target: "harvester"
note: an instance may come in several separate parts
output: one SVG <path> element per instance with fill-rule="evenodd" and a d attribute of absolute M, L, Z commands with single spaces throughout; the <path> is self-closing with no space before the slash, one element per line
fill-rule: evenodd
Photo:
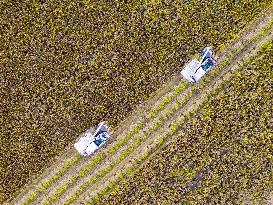
<path fill-rule="evenodd" d="M 213 54 L 210 47 L 206 47 L 189 62 L 184 66 L 181 72 L 181 75 L 187 79 L 190 83 L 194 83 L 196 82 L 207 72 L 216 64 L 216 58 Z"/>
<path fill-rule="evenodd" d="M 81 137 L 74 145 L 74 146 L 76 149 L 80 154 L 80 155 L 85 156 L 91 155 L 93 153 L 100 147 L 109 139 L 112 132 L 109 131 L 109 127 L 106 122 L 100 122 L 96 127 L 95 125 L 94 133 L 92 130 L 88 130 L 84 133 L 83 133 Z"/>

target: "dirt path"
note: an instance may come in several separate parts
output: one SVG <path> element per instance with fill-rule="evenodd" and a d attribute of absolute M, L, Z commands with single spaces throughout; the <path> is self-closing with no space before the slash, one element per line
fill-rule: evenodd
<path fill-rule="evenodd" d="M 168 84 L 167 84 L 161 89 L 150 99 L 146 102 L 139 105 L 129 118 L 120 123 L 119 129 L 115 131 L 115 134 L 108 143 L 96 152 L 96 154 L 88 158 L 82 158 L 79 160 L 48 187 L 44 192 L 38 193 L 37 197 L 33 200 L 31 204 L 41 204 L 63 184 L 72 176 L 76 175 L 81 168 L 92 161 L 96 155 L 107 151 L 109 147 L 128 132 L 134 123 L 141 119 L 153 108 L 158 104 L 163 96 L 168 96 L 174 86 L 177 86 L 181 81 L 181 77 L 177 76 Z M 28 197 L 30 193 L 39 188 L 44 181 L 51 178 L 57 171 L 61 169 L 64 163 L 64 160 L 72 159 L 77 154 L 71 146 L 67 151 L 63 153 L 64 155 L 58 157 L 54 163 L 39 177 L 30 185 L 24 187 L 22 192 L 15 199 L 11 201 L 11 204 L 21 204 Z M 73 186 L 69 187 L 69 191 L 65 192 L 53 204 L 60 204 L 71 195 L 81 185 L 87 181 L 91 174 L 94 175 L 97 171 L 102 169 L 119 156 L 119 153 L 127 147 L 132 141 L 138 137 L 146 130 L 153 125 L 153 122 L 157 120 L 167 112 L 165 109 L 160 112 L 155 120 L 150 122 L 128 142 L 116 153 L 112 156 L 109 156 L 98 165 L 86 173 L 86 175 L 76 182 Z M 245 31 L 240 34 L 238 38 L 229 45 L 226 50 L 230 51 L 231 50 L 241 46 L 245 48 L 251 44 L 246 43 L 248 38 L 249 39 L 271 20 L 273 11 L 272 7 L 270 7 L 267 12 L 265 12 L 253 23 L 254 27 L 249 27 L 245 29 Z M 139 156 L 155 143 L 157 134 L 161 133 L 163 128 L 161 128 L 156 130 L 153 134 L 149 135 L 148 139 L 141 144 L 141 149 L 136 149 L 136 153 L 132 152 L 129 156 L 133 159 L 135 155 Z M 115 167 L 106 176 L 99 180 L 99 184 L 102 179 L 114 179 L 113 171 L 117 172 L 122 168 L 130 166 L 129 161 L 130 157 L 128 157 Z M 92 191 L 92 187 L 96 187 L 98 183 L 94 183 L 94 186 L 90 186 L 88 190 L 91 191 L 92 194 L 82 194 L 81 197 L 85 199 L 90 197 L 93 193 L 96 193 L 99 189 Z M 238 56 L 234 60 L 235 63 L 242 55 L 247 53 L 252 48 L 251 46 L 242 52 L 238 52 Z M 182 98 L 189 92 L 189 87 L 186 88 L 182 94 L 180 94 L 176 100 Z M 197 103 L 202 98 L 196 99 L 194 97 L 186 107 L 190 108 L 194 101 Z M 226 54 L 220 56 L 220 60 L 226 60 L 229 56 Z M 177 118 L 173 117 L 165 123 L 168 124 Z M 173 101 L 168 104 L 166 108 L 174 105 L 175 101 Z M 104 186 L 100 183 L 99 188 Z M 206 91 L 210 91 L 209 87 Z M 165 129 L 168 127 L 164 125 Z M 177 115 L 181 112 L 177 112 Z"/>

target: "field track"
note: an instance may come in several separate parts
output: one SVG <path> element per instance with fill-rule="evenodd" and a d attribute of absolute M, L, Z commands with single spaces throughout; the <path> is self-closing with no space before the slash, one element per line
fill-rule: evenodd
<path fill-rule="evenodd" d="M 80 158 L 73 148 L 69 148 L 37 179 L 30 185 L 23 189 L 17 197 L 10 201 L 10 204 L 78 204 L 81 202 L 86 202 L 101 190 L 108 186 L 110 182 L 118 182 L 120 176 L 126 175 L 126 172 L 136 168 L 136 162 L 141 161 L 142 156 L 149 155 L 154 152 L 158 145 L 162 143 L 162 137 L 172 134 L 177 129 L 176 125 L 184 120 L 180 116 L 187 116 L 187 114 L 197 109 L 203 99 L 225 80 L 229 80 L 232 73 L 237 69 L 244 59 L 253 55 L 257 52 L 257 48 L 265 42 L 273 38 L 273 7 L 271 6 L 267 11 L 258 18 L 225 48 L 219 51 L 219 66 L 215 67 L 212 71 L 199 82 L 193 85 L 188 84 L 185 80 L 178 76 L 171 82 L 163 87 L 155 96 L 138 107 L 140 108 L 128 119 L 122 122 L 120 127 L 116 131 L 110 142 L 105 145 L 92 156 Z"/>

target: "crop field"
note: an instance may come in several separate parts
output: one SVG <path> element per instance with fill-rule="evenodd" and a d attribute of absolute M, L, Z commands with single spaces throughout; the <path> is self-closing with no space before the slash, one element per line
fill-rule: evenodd
<path fill-rule="evenodd" d="M 121 170 L 130 173 L 160 145 L 164 142 L 166 135 L 173 135 L 178 127 L 184 123 L 184 118 L 180 118 L 183 112 L 191 112 L 198 107 L 189 106 L 206 97 L 220 81 L 226 77 L 229 57 L 235 61 L 243 49 L 252 42 L 258 42 L 270 33 L 272 23 L 265 29 L 260 31 L 258 37 L 244 41 L 227 55 L 220 51 L 242 31 L 249 22 L 255 20 L 257 16 L 272 4 L 272 0 L 260 0 L 225 1 L 215 0 L 207 2 L 198 0 L 192 1 L 94 1 L 33 1 L 17 2 L 5 0 L 0 2 L 1 62 L 0 66 L 1 98 L 0 182 L 0 203 L 9 198 L 14 204 L 70 204 L 98 200 L 104 203 L 108 198 L 100 198 L 103 193 L 108 191 L 126 175 Z M 184 80 L 173 83 L 175 86 L 167 88 L 159 99 L 141 112 L 141 117 L 125 130 L 118 131 L 125 119 L 138 109 L 139 104 L 143 104 L 180 71 L 182 65 L 197 51 L 207 45 L 212 45 L 221 55 L 222 63 L 198 84 L 191 86 Z M 115 138 L 89 158 L 82 158 L 74 151 L 65 152 L 82 132 L 102 120 L 107 120 L 115 129 Z M 192 161 L 196 162 L 195 171 L 211 159 L 212 165 L 219 162 L 212 155 L 199 162 L 197 156 Z M 18 192 L 26 183 L 30 182 L 38 175 L 42 176 L 34 184 Z M 127 187 L 121 196 L 129 189 L 128 181 L 117 187 Z M 51 165 L 60 153 L 61 163 Z M 258 72 L 252 79 L 260 79 Z M 114 191 L 109 196 L 109 200 L 115 196 Z M 157 195 L 148 194 L 151 200 Z M 211 89 L 206 89 L 205 84 L 211 85 Z M 44 171 L 46 167 L 50 167 L 48 173 Z M 191 202 L 190 193 L 186 199 Z M 263 56 L 271 57 L 268 52 Z M 191 120 L 186 123 L 193 126 Z M 139 186 L 143 183 L 140 179 Z"/>
<path fill-rule="evenodd" d="M 148 159 L 142 167 L 111 190 L 109 194 L 97 196 L 97 204 L 240 204 L 244 203 L 251 204 L 270 204 L 269 199 L 273 197 L 273 158 L 272 147 L 273 135 L 272 131 L 273 77 L 273 39 L 261 48 L 257 55 L 247 60 L 247 64 L 242 65 L 240 70 L 235 73 L 236 77 L 226 84 L 216 95 L 212 97 L 177 130 L 179 130 L 156 155 Z"/>
<path fill-rule="evenodd" d="M 91 203 L 97 200 L 107 200 L 99 197 L 106 196 L 108 192 L 115 188 L 117 183 L 131 174 L 152 155 L 154 154 L 158 147 L 165 143 L 165 140 L 172 137 L 177 130 L 187 122 L 191 115 L 199 110 L 199 106 L 207 102 L 210 96 L 215 95 L 217 90 L 221 90 L 227 82 L 231 81 L 235 76 L 239 75 L 238 66 L 250 56 L 254 55 L 263 43 L 273 38 L 273 7 L 269 8 L 244 30 L 241 31 L 239 36 L 219 52 L 218 66 L 211 71 L 196 84 L 190 85 L 180 77 L 175 83 L 167 85 L 162 91 L 160 96 L 151 101 L 146 101 L 144 112 L 136 111 L 138 113 L 130 120 L 118 129 L 110 141 L 98 150 L 95 154 L 88 157 L 81 157 L 72 149 L 59 158 L 62 158 L 51 166 L 50 169 L 43 172 L 40 177 L 30 185 L 23 189 L 13 198 L 6 204 L 22 204 L 27 205 L 46 204 L 74 204 Z"/>

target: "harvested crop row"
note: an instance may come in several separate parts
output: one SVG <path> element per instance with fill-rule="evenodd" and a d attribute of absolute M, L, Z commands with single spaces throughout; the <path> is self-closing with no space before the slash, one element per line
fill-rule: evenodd
<path fill-rule="evenodd" d="M 230 54 L 227 54 L 229 57 L 231 53 L 232 54 L 234 55 L 234 59 L 230 59 L 227 61 L 234 62 L 238 62 L 240 56 L 244 56 L 246 57 L 250 55 L 250 56 L 256 53 L 257 51 L 257 49 L 250 50 L 258 45 L 262 45 L 264 41 L 265 42 L 273 37 L 272 34 L 272 22 L 271 18 L 269 18 L 269 21 L 266 25 L 265 23 L 263 28 L 260 27 L 259 29 L 261 30 L 256 30 L 255 33 L 252 33 L 255 35 L 251 35 L 251 41 L 247 40 L 250 45 L 245 44 L 243 48 L 242 48 L 239 43 L 238 45 L 240 48 L 241 49 L 233 48 Z M 109 189 L 111 187 L 116 183 L 113 181 L 99 192 L 101 195 L 101 192 L 105 193 L 105 189 Z M 171 132 L 173 132 L 172 129 L 174 128 L 174 132 L 177 128 L 177 125 L 173 124 L 169 127 L 171 130 Z M 219 87 L 220 88 L 224 85 L 220 84 Z M 233 76 L 230 76 L 226 78 L 229 79 Z M 246 41 L 244 39 L 240 39 L 244 42 Z M 235 50 L 238 52 L 236 55 L 236 51 L 234 54 L 234 50 Z M 243 54 L 238 55 L 238 53 L 242 53 Z M 103 181 L 107 180 L 109 179 L 105 179 Z M 232 69 L 235 69 L 233 66 Z M 214 93 L 215 93 L 215 91 L 211 92 Z M 123 176 L 124 178 L 124 174 L 122 174 Z M 203 101 L 207 99 L 202 100 Z M 129 171 L 132 172 L 132 170 Z M 251 50 L 250 52 L 248 51 Z"/>
<path fill-rule="evenodd" d="M 112 190 L 108 197 L 98 196 L 99 204 L 140 204 L 169 203 L 174 204 L 180 202 L 199 204 L 211 204 L 253 202 L 257 204 L 265 204 L 273 188 L 272 179 L 272 168 L 273 156 L 271 151 L 273 136 L 271 131 L 272 107 L 272 91 L 273 40 L 262 47 L 258 56 L 250 59 L 248 65 L 241 71 L 236 73 L 237 77 L 225 86 L 224 90 L 214 97 L 210 99 L 204 107 L 180 128 L 180 132 L 161 149 L 159 153 L 151 158 L 137 171 Z"/>
<path fill-rule="evenodd" d="M 95 164 L 92 160 L 90 164 L 88 164 L 80 169 L 78 173 L 70 176 L 70 178 L 65 174 L 66 182 L 53 186 L 53 191 L 51 190 L 52 195 L 45 193 L 44 195 L 48 198 L 44 201 L 40 202 L 36 200 L 32 203 L 40 203 L 47 204 L 51 201 L 57 198 L 63 191 L 67 190 L 71 193 L 71 185 L 81 179 L 80 178 L 85 175 L 89 176 L 89 174 L 94 175 L 95 171 L 99 173 L 102 172 L 95 167 L 99 162 L 105 164 L 103 160 L 106 154 L 110 157 L 111 166 L 117 162 L 114 161 L 115 157 L 111 157 L 114 152 L 119 149 L 121 145 L 123 146 L 122 150 L 118 150 L 120 151 L 122 156 L 118 157 L 119 161 L 123 159 L 128 153 L 128 149 L 131 150 L 142 141 L 155 129 L 159 126 L 158 121 L 162 123 L 167 117 L 173 113 L 176 108 L 177 104 L 184 104 L 189 99 L 190 99 L 192 94 L 195 90 L 194 88 L 200 89 L 200 86 L 197 87 L 195 86 L 190 89 L 191 90 L 189 94 L 185 96 L 183 94 L 179 97 L 175 96 L 184 90 L 184 89 L 187 84 L 183 80 L 181 83 L 172 89 L 172 92 L 167 94 L 167 97 L 164 97 L 161 101 L 156 107 L 149 112 L 148 118 L 156 122 L 151 121 L 152 126 L 154 124 L 157 126 L 147 127 L 146 125 L 146 130 L 142 130 L 143 134 L 138 137 L 137 135 L 134 140 L 130 140 L 139 130 L 143 126 L 143 122 L 141 123 L 137 123 L 136 129 L 132 129 L 132 131 L 126 134 L 130 135 L 125 135 L 123 141 L 122 139 L 110 147 L 108 151 L 97 156 L 100 160 L 95 160 Z M 158 118 L 157 113 L 160 115 L 159 111 L 163 109 L 175 97 L 177 101 L 172 103 L 172 106 L 168 105 L 168 109 L 167 113 L 163 114 L 165 119 Z M 125 149 L 124 142 L 129 143 L 125 141 L 128 140 L 132 141 L 127 149 Z M 82 184 L 77 191 L 82 191 L 86 185 Z M 213 72 L 215 76 L 218 72 Z M 150 122 L 146 120 L 146 124 Z M 120 145 L 117 148 L 116 145 Z M 95 180 L 91 180 L 92 183 Z M 68 193 L 64 195 L 70 195 Z M 155 120 L 153 118 L 157 117 Z M 87 181 L 90 183 L 90 180 Z M 97 179 L 97 177 L 94 178 Z"/>
<path fill-rule="evenodd" d="M 187 87 L 187 81 L 176 77 L 175 79 L 167 84 L 161 89 L 157 92 L 146 103 L 145 101 L 145 106 L 141 106 L 141 111 L 134 112 L 130 118 L 125 120 L 119 128 L 111 138 L 108 143 L 99 150 L 97 151 L 95 156 L 89 156 L 87 161 L 85 157 L 79 160 L 76 153 L 72 147 L 69 151 L 74 165 L 76 161 L 77 163 L 74 167 L 67 166 L 71 163 L 69 162 L 64 164 L 64 166 L 58 166 L 58 160 L 53 164 L 57 164 L 50 168 L 51 171 L 54 167 L 56 171 L 48 175 L 44 174 L 33 182 L 35 183 L 30 185 L 32 188 L 28 190 L 28 191 L 24 189 L 17 197 L 13 199 L 11 203 L 19 203 L 28 204 L 29 202 L 38 203 L 36 199 L 38 196 L 38 199 L 42 195 L 47 195 L 47 189 L 51 187 L 56 187 L 56 181 L 60 175 L 67 178 L 67 173 L 72 167 L 75 171 L 75 166 L 77 167 L 81 176 L 88 170 L 94 166 L 103 159 L 105 155 L 113 154 L 120 147 L 124 145 L 133 135 L 137 133 L 144 123 L 143 119 L 148 111 L 154 116 L 150 115 L 145 121 L 146 123 L 153 119 L 158 112 L 162 109 L 178 94 L 183 91 L 183 89 Z M 41 183 L 37 183 L 38 180 L 41 180 Z M 52 181 L 55 184 L 51 185 Z M 75 157 L 73 158 L 73 152 Z M 75 162 L 74 158 L 77 158 Z"/>
<path fill-rule="evenodd" d="M 125 166 L 122 168 L 120 175 L 117 169 L 115 172 L 119 175 L 116 179 L 111 179 L 110 175 L 106 178 L 101 179 L 101 181 L 104 181 L 109 184 L 103 188 L 99 185 L 103 183 L 98 183 L 93 189 L 93 193 L 96 188 L 96 192 L 99 188 L 101 190 L 100 191 L 92 197 L 89 201 L 90 204 L 94 199 L 98 199 L 100 195 L 104 195 L 106 191 L 110 189 L 111 190 L 115 184 L 116 183 L 123 178 L 128 174 L 132 173 L 133 169 L 138 166 L 139 162 L 139 161 L 133 163 L 132 167 L 130 167 L 126 168 L 128 164 L 122 166 Z M 181 123 L 183 124 L 184 120 L 183 116 L 182 119 L 177 120 L 176 119 L 177 123 L 171 123 L 170 125 L 166 125 L 164 129 L 168 130 L 166 135 L 170 135 L 174 133 Z M 225 80 L 229 80 L 233 77 L 229 73 L 224 77 L 220 78 L 225 81 L 223 81 L 217 86 L 216 90 L 211 93 L 213 96 L 215 93 L 215 91 L 220 89 L 226 84 Z M 157 149 L 151 145 L 148 145 L 148 147 L 152 146 L 152 148 L 147 149 L 142 158 L 142 156 L 137 157 L 143 159 L 147 157 L 152 150 L 149 149 Z M 163 136 L 159 138 L 158 141 L 162 141 L 167 136 Z M 200 101 L 201 104 L 207 100 L 207 97 L 206 97 Z M 132 161 L 133 157 L 135 157 L 134 153 L 130 158 L 130 164 Z M 194 113 L 197 109 L 195 107 L 194 110 L 190 111 L 190 114 Z M 90 189 L 86 192 L 87 194 L 92 193 L 92 189 Z M 76 202 L 79 203 L 84 200 L 82 196 L 81 199 Z M 187 114 L 186 116 L 189 118 L 191 116 Z M 161 134 L 165 135 L 163 130 Z M 110 179 L 114 181 L 109 181 Z M 184 113 L 188 113 L 186 112 L 181 112 Z M 122 170 L 125 170 L 125 172 L 123 171 Z"/>
<path fill-rule="evenodd" d="M 209 93 L 208 90 L 197 98 L 193 98 L 192 101 L 188 102 L 188 106 L 183 109 L 179 112 L 175 112 L 179 117 L 173 120 L 175 121 L 169 122 L 164 124 L 164 128 L 159 131 L 161 135 L 155 136 L 150 139 L 145 143 L 145 147 L 140 150 L 134 162 L 134 158 L 137 153 L 130 154 L 130 162 L 123 166 L 122 170 L 116 170 L 117 175 L 119 176 L 111 181 L 107 181 L 112 178 L 108 175 L 107 178 L 101 179 L 106 182 L 103 189 L 100 183 L 93 187 L 93 193 L 96 189 L 95 195 L 91 195 L 92 197 L 87 200 L 87 198 L 83 199 L 82 196 L 77 202 L 82 201 L 80 202 L 86 201 L 84 202 L 88 204 L 92 204 L 98 200 L 100 196 L 109 194 L 108 191 L 116 188 L 115 185 L 120 181 L 127 178 L 127 176 L 134 172 L 134 170 L 138 168 L 143 162 L 147 158 L 151 155 L 153 155 L 161 144 L 176 132 L 179 127 L 184 124 L 185 120 L 191 117 L 191 115 L 195 113 L 202 104 L 207 101 L 207 100 L 216 90 L 220 90 L 233 76 L 228 73 L 222 80 L 215 84 L 212 89 L 215 89 L 213 93 Z M 191 107 L 192 102 L 198 99 L 201 101 L 200 102 Z M 90 189 L 86 192 L 90 198 L 90 193 L 92 189 Z M 182 112 L 183 116 L 179 116 Z"/>

